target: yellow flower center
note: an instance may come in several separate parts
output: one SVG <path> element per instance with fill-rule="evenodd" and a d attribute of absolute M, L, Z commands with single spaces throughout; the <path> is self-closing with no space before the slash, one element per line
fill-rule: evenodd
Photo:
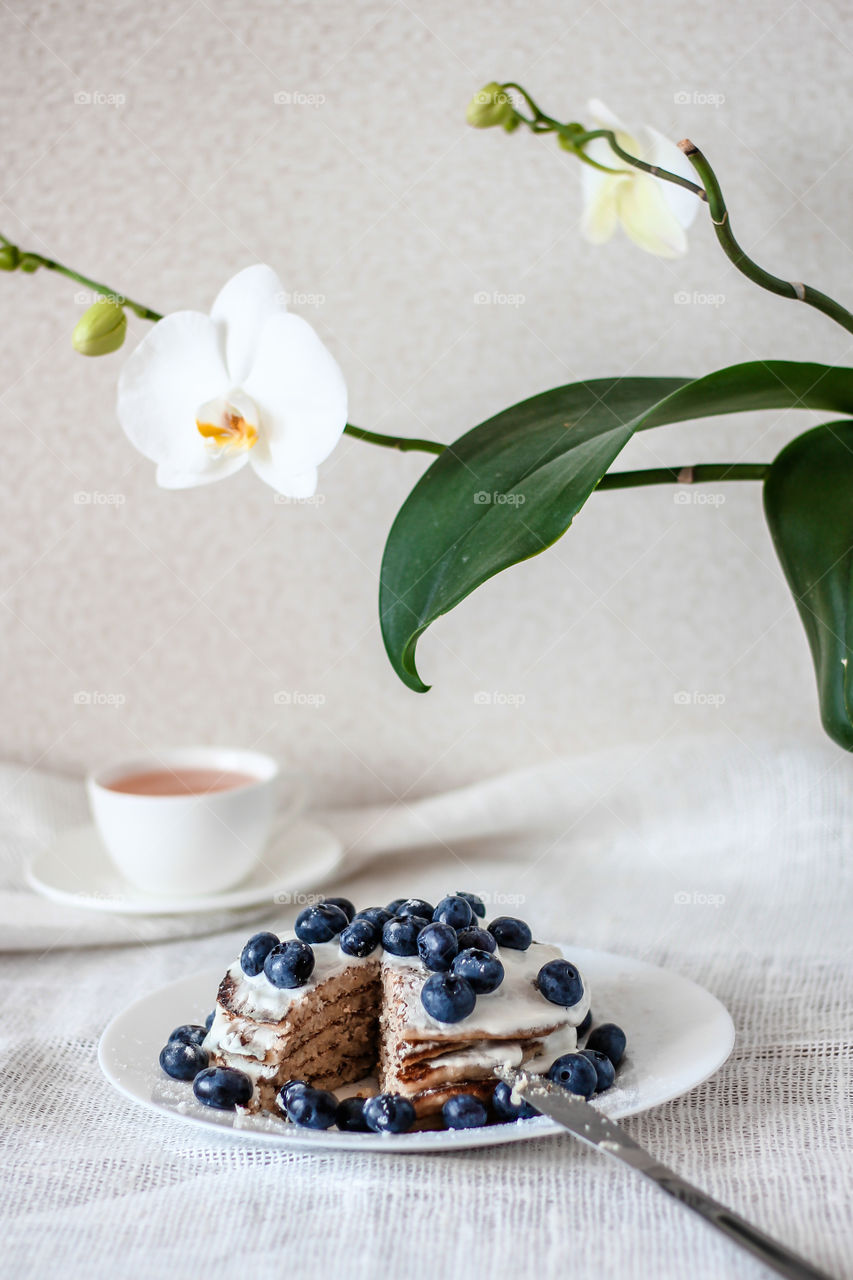
<path fill-rule="evenodd" d="M 258 440 L 258 429 L 237 412 L 228 408 L 218 423 L 196 420 L 197 429 L 211 449 L 232 453 L 251 449 Z"/>

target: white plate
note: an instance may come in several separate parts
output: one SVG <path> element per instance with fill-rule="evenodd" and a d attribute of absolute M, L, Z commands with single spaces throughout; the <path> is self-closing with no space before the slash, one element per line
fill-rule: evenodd
<path fill-rule="evenodd" d="M 136 1001 L 115 1017 L 103 1033 L 99 1047 L 99 1064 L 108 1081 L 120 1092 L 142 1106 L 204 1130 L 250 1144 L 260 1143 L 302 1149 L 335 1148 L 420 1153 L 502 1144 L 563 1132 L 558 1124 L 543 1116 L 513 1123 L 466 1130 L 423 1130 L 400 1135 L 309 1130 L 269 1116 L 247 1116 L 206 1108 L 195 1100 L 191 1084 L 170 1079 L 159 1069 L 158 1054 L 173 1028 L 183 1023 L 201 1023 L 212 1008 L 223 968 L 180 979 Z M 566 955 L 579 965 L 592 988 L 594 1022 L 615 1021 L 626 1031 L 629 1046 L 614 1087 L 594 1103 L 612 1119 L 635 1114 L 679 1096 L 709 1078 L 729 1056 L 734 1042 L 734 1028 L 728 1011 L 714 996 L 688 979 L 634 959 L 580 948 L 564 948 Z"/>
<path fill-rule="evenodd" d="M 111 861 L 92 824 L 62 832 L 48 849 L 33 858 L 25 871 L 31 888 L 54 901 L 98 911 L 139 915 L 180 914 L 239 909 L 269 901 L 272 907 L 281 894 L 291 895 L 316 888 L 339 870 L 343 852 L 341 843 L 331 831 L 307 819 L 298 819 L 274 834 L 257 865 L 242 883 L 229 891 L 192 897 L 163 897 L 146 894 L 126 881 Z"/>

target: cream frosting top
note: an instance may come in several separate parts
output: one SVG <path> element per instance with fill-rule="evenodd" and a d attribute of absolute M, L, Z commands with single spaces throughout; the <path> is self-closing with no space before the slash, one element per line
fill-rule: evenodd
<path fill-rule="evenodd" d="M 279 1022 L 285 1019 L 291 1006 L 329 979 L 341 975 L 354 966 L 375 966 L 383 953 L 380 947 L 369 957 L 361 958 L 348 955 L 341 950 L 338 939 L 329 942 L 308 944 L 313 950 L 315 961 L 313 972 L 305 984 L 296 988 L 279 988 L 270 983 L 263 971 L 256 976 L 245 975 L 238 958 L 227 971 L 235 984 L 234 1007 L 236 1011 L 246 1017 L 261 1021 Z M 297 935 L 291 931 L 279 935 L 282 942 L 294 940 Z"/>

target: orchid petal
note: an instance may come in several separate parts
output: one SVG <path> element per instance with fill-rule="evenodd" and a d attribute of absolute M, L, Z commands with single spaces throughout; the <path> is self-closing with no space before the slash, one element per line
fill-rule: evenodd
<path fill-rule="evenodd" d="M 607 129 L 630 136 L 626 127 L 618 117 L 599 99 L 593 98 L 588 101 L 588 113 L 597 127 Z"/>
<path fill-rule="evenodd" d="M 249 459 L 249 453 L 245 451 L 221 456 L 205 454 L 200 469 L 183 469 L 178 465 L 163 461 L 157 466 L 156 479 L 158 486 L 165 489 L 176 490 L 204 485 L 225 479 L 244 467 Z"/>
<path fill-rule="evenodd" d="M 639 173 L 636 178 L 623 182 L 618 193 L 618 212 L 627 235 L 640 247 L 657 256 L 668 258 L 680 256 L 686 252 L 687 242 L 683 227 L 665 201 L 659 180 Z"/>
<path fill-rule="evenodd" d="M 196 425 L 196 414 L 201 404 L 227 391 L 229 383 L 220 348 L 217 330 L 210 317 L 198 312 L 186 311 L 173 313 L 154 325 L 126 362 L 119 377 L 117 409 L 120 424 L 130 440 L 142 454 L 166 468 L 186 474 L 206 475 L 212 461 Z"/>
<path fill-rule="evenodd" d="M 618 222 L 619 195 L 621 186 L 632 179 L 607 175 L 588 166 L 584 166 L 583 175 L 584 207 L 581 223 L 582 234 L 590 243 L 599 244 L 604 243 L 612 237 Z"/>
<path fill-rule="evenodd" d="M 291 473 L 285 465 L 279 465 L 274 446 L 261 452 L 255 449 L 249 456 L 250 463 L 258 477 L 283 496 L 293 499 L 304 500 L 313 496 L 316 491 L 318 479 L 318 471 L 315 467 L 299 473 Z"/>
<path fill-rule="evenodd" d="M 251 452 L 250 461 L 260 477 L 287 494 L 290 480 L 310 471 L 326 458 L 338 442 L 346 424 L 347 408 L 346 386 L 338 364 L 307 321 L 293 314 L 280 314 L 268 320 L 260 339 L 249 375 L 242 386 L 258 407 L 262 427 L 259 440 Z"/>
<path fill-rule="evenodd" d="M 219 292 L 211 310 L 211 318 L 219 328 L 222 337 L 224 357 L 232 385 L 241 386 L 249 372 L 261 334 L 268 320 L 275 315 L 287 312 L 286 295 L 280 278 L 268 265 L 258 264 L 243 270 L 229 280 Z"/>

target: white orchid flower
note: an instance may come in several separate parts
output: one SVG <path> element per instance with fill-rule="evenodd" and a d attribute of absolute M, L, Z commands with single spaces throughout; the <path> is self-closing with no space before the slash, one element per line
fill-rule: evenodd
<path fill-rule="evenodd" d="M 315 493 L 318 466 L 336 446 L 347 422 L 347 395 L 342 370 L 306 320 L 287 311 L 283 285 L 270 267 L 257 264 L 238 273 L 220 291 L 209 315 L 191 311 L 174 312 L 156 323 L 126 362 L 118 383 L 118 414 L 121 426 L 137 449 L 157 464 L 156 480 L 163 488 L 180 489 L 224 479 L 249 463 L 262 480 L 287 497 L 304 498 Z"/>
<path fill-rule="evenodd" d="M 606 139 L 595 139 L 585 147 L 586 154 L 601 165 L 619 170 L 618 174 L 605 173 L 589 165 L 582 165 L 584 207 L 582 232 L 591 243 L 600 244 L 610 239 L 620 221 L 628 237 L 647 252 L 669 258 L 681 256 L 687 249 L 686 229 L 696 214 L 699 198 L 685 189 L 627 165 L 612 151 Z M 621 147 L 637 158 L 695 181 L 691 166 L 676 144 L 649 126 L 641 130 L 639 137 L 633 137 L 601 101 L 594 99 L 587 105 L 595 127 L 613 130 Z"/>

